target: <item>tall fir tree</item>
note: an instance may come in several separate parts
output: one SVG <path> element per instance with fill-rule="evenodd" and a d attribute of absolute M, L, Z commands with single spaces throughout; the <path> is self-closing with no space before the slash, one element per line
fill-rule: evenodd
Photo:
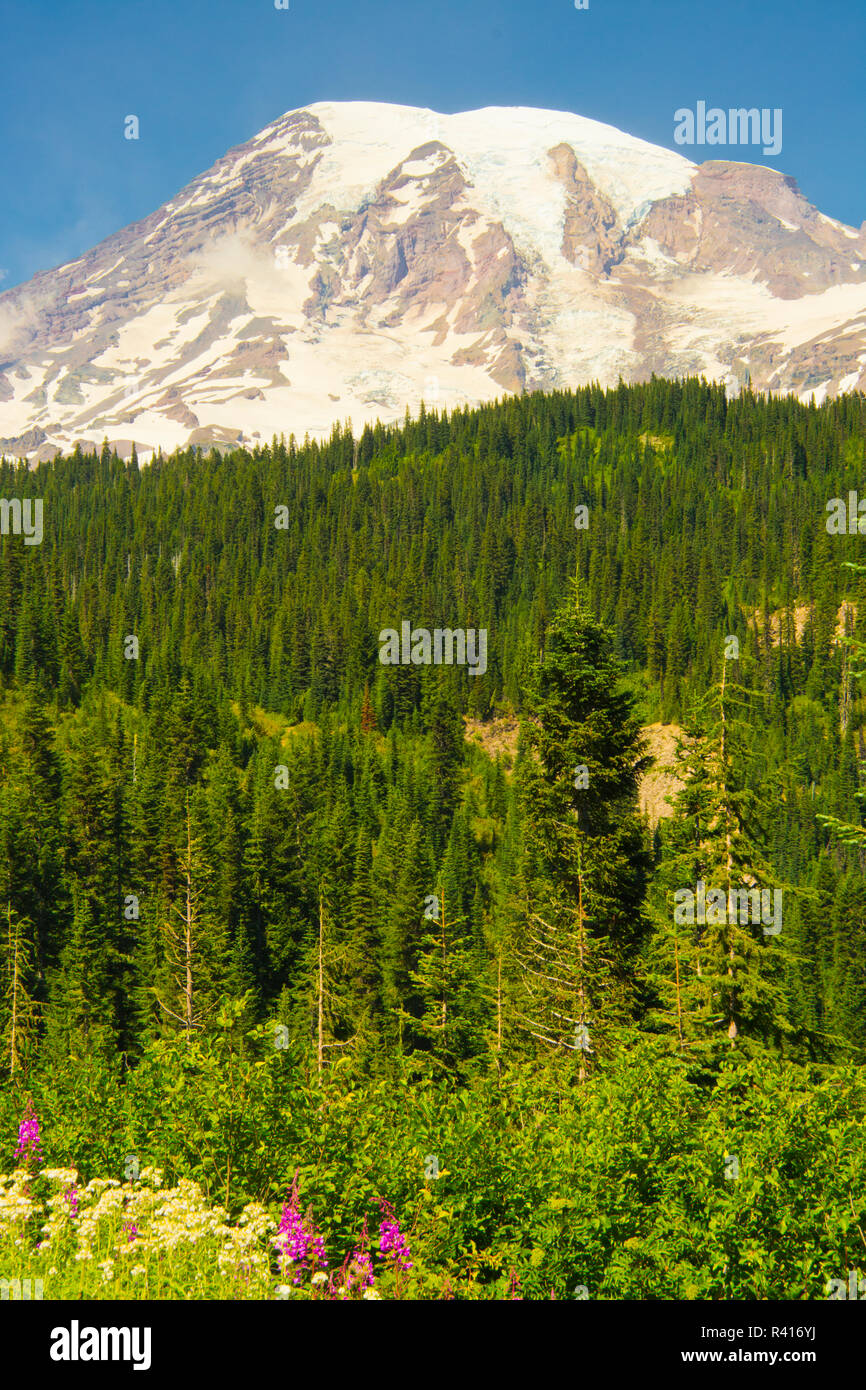
<path fill-rule="evenodd" d="M 637 806 L 638 779 L 647 762 L 638 718 L 623 684 L 623 665 L 613 654 L 611 633 L 582 606 L 576 581 L 548 630 L 544 654 L 531 670 L 521 730 L 520 788 L 525 827 L 527 902 L 520 953 L 524 979 L 523 1026 L 543 1048 L 576 1058 L 579 1078 L 584 1079 L 593 1060 L 613 1044 L 614 1031 L 630 1017 L 635 1005 L 631 981 L 636 953 L 645 931 L 641 908 L 647 860 Z"/>
<path fill-rule="evenodd" d="M 648 977 L 657 995 L 647 1023 L 675 1034 L 678 1048 L 711 1054 L 736 1045 L 780 1044 L 793 1036 L 783 985 L 792 952 L 785 934 L 784 891 L 768 862 L 761 806 L 769 792 L 759 795 L 751 733 L 755 695 L 732 677 L 733 661 L 723 656 L 721 677 L 697 705 L 685 736 L 679 742 L 673 777 L 680 786 L 673 799 L 674 815 L 663 836 L 663 856 L 651 897 L 655 931 L 648 957 Z"/>

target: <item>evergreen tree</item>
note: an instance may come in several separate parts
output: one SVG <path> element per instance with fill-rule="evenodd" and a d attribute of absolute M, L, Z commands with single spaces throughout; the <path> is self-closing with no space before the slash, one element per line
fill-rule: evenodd
<path fill-rule="evenodd" d="M 35 996 L 35 948 L 32 922 L 16 915 L 7 899 L 3 933 L 0 937 L 0 1044 L 4 1068 L 7 1062 L 10 1077 L 27 1068 L 34 1053 L 37 1040 L 38 1006 Z"/>
<path fill-rule="evenodd" d="M 675 815 L 664 841 L 663 861 L 656 885 L 653 916 L 656 932 L 650 956 L 650 973 L 660 1001 L 649 1019 L 676 1032 L 678 1047 L 714 1051 L 721 1036 L 733 1047 L 744 1035 L 753 1041 L 776 1042 L 792 1033 L 781 983 L 790 953 L 784 935 L 783 891 L 766 860 L 765 835 L 758 812 L 760 801 L 751 776 L 747 716 L 754 697 L 730 677 L 728 660 L 724 660 L 721 678 L 698 706 L 688 736 L 680 741 L 675 771 L 680 787 L 674 800 Z"/>
<path fill-rule="evenodd" d="M 630 982 L 636 950 L 644 932 L 641 910 L 646 860 L 636 808 L 638 777 L 646 765 L 638 720 L 622 683 L 623 668 L 612 652 L 611 634 L 580 605 L 577 584 L 548 630 L 544 657 L 533 666 L 522 725 L 521 790 L 525 818 L 528 900 L 521 955 L 524 974 L 523 1027 L 547 1048 L 579 1055 L 579 1076 L 586 1076 L 589 1059 L 608 1046 L 614 1026 L 625 1021 L 634 1005 Z"/>

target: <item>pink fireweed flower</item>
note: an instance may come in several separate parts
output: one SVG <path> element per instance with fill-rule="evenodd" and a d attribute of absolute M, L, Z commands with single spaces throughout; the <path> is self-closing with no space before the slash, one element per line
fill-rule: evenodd
<path fill-rule="evenodd" d="M 357 1248 L 345 1259 L 336 1276 L 331 1278 L 329 1289 L 329 1297 L 342 1299 L 355 1296 L 356 1292 L 373 1289 L 375 1282 L 371 1255 L 368 1251 L 369 1239 L 367 1218 L 365 1217 Z M 364 1293 L 364 1297 L 378 1297 L 378 1295 Z"/>
<path fill-rule="evenodd" d="M 360 1236 L 358 1246 L 344 1267 L 344 1286 L 348 1291 L 357 1286 L 362 1289 L 374 1287 L 374 1279 L 372 1259 L 368 1251 L 369 1238 L 367 1217 L 365 1216 L 362 1230 Z"/>
<path fill-rule="evenodd" d="M 400 1230 L 398 1221 L 390 1204 L 380 1199 L 380 1205 L 384 1218 L 380 1225 L 380 1236 L 378 1258 L 389 1259 L 396 1270 L 407 1271 L 413 1267 L 408 1258 L 410 1251 L 404 1236 Z"/>
<path fill-rule="evenodd" d="M 26 1164 L 43 1160 L 40 1136 L 39 1122 L 31 1099 L 28 1099 L 23 1117 L 20 1124 L 19 1131 L 18 1144 L 15 1155 L 16 1161 L 23 1158 Z"/>
<path fill-rule="evenodd" d="M 374 1286 L 374 1276 L 371 1255 L 363 1251 L 356 1251 L 350 1261 L 346 1275 L 346 1287 L 350 1289 L 356 1286 L 367 1288 Z"/>
<path fill-rule="evenodd" d="M 68 1216 L 72 1219 L 78 1217 L 79 1201 L 78 1192 L 74 1185 L 70 1185 L 68 1189 L 64 1192 L 64 1198 L 68 1205 Z"/>
<path fill-rule="evenodd" d="M 298 1272 L 293 1280 L 293 1284 L 300 1284 L 304 1270 L 312 1271 L 318 1268 L 327 1268 L 323 1237 L 317 1233 L 311 1220 L 300 1212 L 297 1178 L 287 1194 L 288 1202 L 283 1205 L 279 1231 L 274 1240 L 274 1245 L 284 1261 L 298 1267 Z"/>
<path fill-rule="evenodd" d="M 130 1220 L 122 1222 L 122 1229 L 127 1233 L 127 1242 L 131 1243 L 136 1240 L 139 1234 L 137 1226 Z"/>

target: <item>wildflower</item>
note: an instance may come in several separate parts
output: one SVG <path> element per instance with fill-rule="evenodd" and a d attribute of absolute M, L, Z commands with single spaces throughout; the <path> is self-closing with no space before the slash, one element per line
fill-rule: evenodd
<path fill-rule="evenodd" d="M 132 1276 L 137 1278 L 146 1275 L 146 1268 L 142 1265 L 137 1265 L 132 1268 L 131 1272 Z"/>
<path fill-rule="evenodd" d="M 79 1204 L 79 1199 L 77 1190 L 72 1183 L 64 1193 L 64 1198 L 68 1206 L 68 1214 L 71 1220 L 78 1216 Z"/>
<path fill-rule="evenodd" d="M 372 1259 L 368 1251 L 369 1239 L 367 1225 L 366 1216 L 357 1248 L 344 1264 L 342 1272 L 343 1277 L 340 1292 L 342 1296 L 354 1288 L 365 1289 L 373 1286 L 374 1280 Z"/>
<path fill-rule="evenodd" d="M 151 1184 L 157 1188 L 161 1186 L 163 1181 L 163 1170 L 148 1166 L 142 1169 L 139 1174 L 138 1182 L 143 1185 Z"/>
<path fill-rule="evenodd" d="M 102 1272 L 103 1282 L 110 1282 L 114 1276 L 114 1263 L 111 1259 L 100 1262 L 97 1266 Z"/>
<path fill-rule="evenodd" d="M 323 1236 L 317 1235 L 312 1221 L 302 1215 L 299 1206 L 297 1176 L 288 1194 L 289 1201 L 283 1205 L 279 1232 L 273 1243 L 285 1262 L 299 1266 L 299 1271 L 293 1281 L 297 1286 L 301 1281 L 303 1268 L 319 1266 L 327 1267 Z"/>
<path fill-rule="evenodd" d="M 122 1229 L 126 1232 L 128 1243 L 131 1243 L 137 1239 L 139 1235 L 138 1227 L 130 1220 L 122 1222 Z"/>
<path fill-rule="evenodd" d="M 311 1284 L 321 1284 L 327 1282 L 328 1276 L 322 1271 L 317 1271 L 312 1277 Z"/>
<path fill-rule="evenodd" d="M 23 1159 L 28 1166 L 35 1160 L 43 1161 L 41 1146 L 39 1121 L 31 1099 L 28 1099 L 19 1129 L 18 1144 L 15 1155 L 16 1160 Z"/>
<path fill-rule="evenodd" d="M 24 1169 L 19 1169 L 16 1173 L 6 1179 L 4 1185 L 0 1187 L 0 1238 L 13 1235 L 17 1231 L 42 1207 L 32 1199 L 30 1189 L 31 1175 Z"/>
<path fill-rule="evenodd" d="M 76 1184 L 78 1180 L 78 1171 L 73 1168 L 42 1168 L 40 1176 L 54 1184 L 58 1184 L 63 1187 L 68 1187 Z"/>
<path fill-rule="evenodd" d="M 222 1227 L 219 1233 L 227 1236 L 225 1247 L 218 1254 L 218 1263 L 221 1271 L 232 1272 L 239 1276 L 249 1278 L 253 1270 L 267 1264 L 266 1255 L 256 1248 L 260 1233 L 254 1224 L 249 1223 L 235 1228 Z M 269 1225 L 275 1224 L 270 1220 Z"/>
<path fill-rule="evenodd" d="M 362 1298 L 365 1300 L 378 1300 L 382 1297 L 375 1288 L 369 1288 L 364 1291 Z"/>
<path fill-rule="evenodd" d="M 345 1272 L 344 1285 L 347 1290 L 355 1288 L 366 1289 L 372 1287 L 374 1282 L 373 1266 L 371 1256 L 364 1249 L 355 1251 L 347 1264 Z"/>
<path fill-rule="evenodd" d="M 380 1225 L 380 1237 L 378 1259 L 390 1259 L 395 1270 L 406 1271 L 413 1267 L 408 1258 L 410 1251 L 404 1236 L 400 1230 L 398 1221 L 389 1203 L 380 1199 L 380 1205 L 384 1218 Z"/>
<path fill-rule="evenodd" d="M 107 1190 L 120 1187 L 119 1181 L 113 1178 L 93 1178 L 87 1184 L 85 1190 L 88 1194 L 99 1196 L 103 1194 Z"/>

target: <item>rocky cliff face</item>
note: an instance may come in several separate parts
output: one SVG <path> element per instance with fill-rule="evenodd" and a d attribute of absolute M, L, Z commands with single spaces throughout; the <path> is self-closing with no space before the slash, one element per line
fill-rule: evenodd
<path fill-rule="evenodd" d="M 82 440 L 136 441 L 140 455 L 177 445 L 267 441 L 275 433 L 326 434 L 336 421 L 394 420 L 421 403 L 447 409 L 518 391 L 692 373 L 816 399 L 866 385 L 866 236 L 815 211 L 790 178 L 761 166 L 715 161 L 696 166 L 675 153 L 574 115 L 521 108 L 492 109 L 449 116 L 412 108 L 345 102 L 291 112 L 227 155 L 150 217 L 117 233 L 83 257 L 0 295 L 0 450 L 38 458 Z"/>

